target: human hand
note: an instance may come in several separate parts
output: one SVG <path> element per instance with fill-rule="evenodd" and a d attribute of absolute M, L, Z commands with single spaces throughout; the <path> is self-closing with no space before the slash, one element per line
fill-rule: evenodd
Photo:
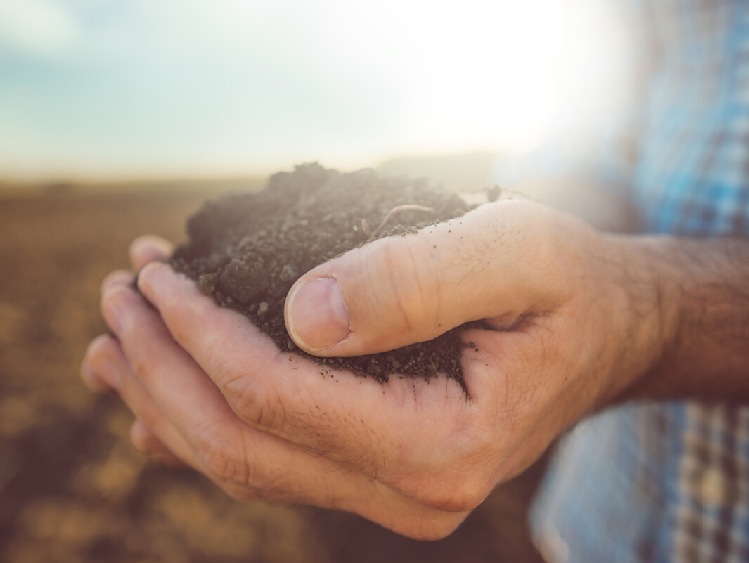
<path fill-rule="evenodd" d="M 109 385 L 118 391 L 153 441 L 140 447 L 160 448 L 209 476 L 232 496 L 301 502 L 353 511 L 403 534 L 423 538 L 441 537 L 453 530 L 496 484 L 517 474 L 535 460 L 561 431 L 617 396 L 653 361 L 657 347 L 650 344 L 656 326 L 649 309 L 632 308 L 625 246 L 566 216 L 529 203 L 500 202 L 411 236 L 382 239 L 318 267 L 298 280 L 287 300 L 287 326 L 298 345 L 319 355 L 348 355 L 375 352 L 427 339 L 470 320 L 482 320 L 486 328 L 465 330 L 465 339 L 476 343 L 477 350 L 467 348 L 462 356 L 467 394 L 454 380 L 391 379 L 386 385 L 338 371 L 328 378 L 318 365 L 297 355 L 283 354 L 242 316 L 216 306 L 189 281 L 161 263 L 146 266 L 139 277 L 139 288 L 152 307 L 127 286 L 131 277 L 115 273 L 103 286 L 102 312 L 117 338 L 94 341 L 84 363 L 85 378 L 96 386 Z M 330 306 L 335 294 L 342 295 L 346 306 Z"/>

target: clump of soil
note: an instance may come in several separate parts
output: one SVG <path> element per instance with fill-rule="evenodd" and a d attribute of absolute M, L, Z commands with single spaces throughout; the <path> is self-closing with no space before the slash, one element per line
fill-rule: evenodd
<path fill-rule="evenodd" d="M 279 348 L 313 358 L 316 362 L 386 382 L 391 375 L 431 378 L 444 373 L 464 386 L 460 357 L 464 347 L 456 328 L 433 340 L 384 353 L 346 358 L 319 358 L 310 356 L 299 349 L 288 336 L 284 321 L 284 302 L 289 289 L 298 277 L 319 264 L 380 237 L 413 231 L 422 226 L 459 217 L 471 208 L 458 195 L 436 188 L 424 180 L 381 178 L 369 169 L 348 174 L 326 169 L 317 164 L 308 164 L 272 176 L 263 191 L 237 194 L 208 202 L 187 221 L 188 241 L 176 249 L 170 261 L 173 267 L 196 281 L 201 290 L 221 305 L 240 312 L 271 337 Z"/>

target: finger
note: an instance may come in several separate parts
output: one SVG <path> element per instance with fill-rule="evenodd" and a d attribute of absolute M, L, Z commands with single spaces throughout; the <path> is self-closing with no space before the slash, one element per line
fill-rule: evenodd
<path fill-rule="evenodd" d="M 430 382 L 393 377 L 387 385 L 349 373 L 322 367 L 298 355 L 280 353 L 274 343 L 238 313 L 218 307 L 198 290 L 194 283 L 162 264 L 151 264 L 144 269 L 140 278 L 140 289 L 157 310 L 174 338 L 214 382 L 234 411 L 244 422 L 343 463 L 393 486 L 403 493 L 427 502 L 453 507 L 451 497 L 469 498 L 468 504 L 484 496 L 483 483 L 494 482 L 487 474 L 489 466 L 478 468 L 471 479 L 459 474 L 459 465 L 451 462 L 474 454 L 468 451 L 469 441 L 460 439 L 473 424 L 485 428 L 485 422 L 471 420 L 479 417 L 483 401 L 490 400 L 483 392 L 488 384 L 471 382 L 471 387 L 480 399 L 467 400 L 462 387 L 453 380 L 441 377 Z M 421 490 L 424 472 L 429 473 L 433 467 L 440 467 L 444 481 L 461 485 L 434 493 Z M 423 424 L 432 417 L 439 418 L 440 424 Z M 138 348 L 144 354 L 153 337 Z M 413 440 L 413 429 L 418 429 L 420 440 Z"/>
<path fill-rule="evenodd" d="M 431 339 L 465 322 L 492 317 L 509 324 L 528 311 L 549 308 L 553 280 L 542 269 L 554 266 L 553 253 L 543 244 L 550 239 L 540 236 L 553 220 L 553 215 L 540 206 L 524 202 L 505 201 L 481 207 L 460 218 L 426 228 L 412 235 L 385 238 L 351 251 L 316 268 L 301 277 L 289 291 L 284 314 L 290 335 L 302 349 L 319 356 L 347 356 L 380 352 Z"/>
<path fill-rule="evenodd" d="M 81 378 L 86 386 L 92 391 L 99 393 L 113 390 L 114 387 L 108 378 L 114 369 L 114 366 L 103 365 L 111 362 L 108 351 L 109 347 L 108 341 L 112 339 L 110 335 L 99 335 L 90 343 L 85 353 L 81 368 Z"/>
<path fill-rule="evenodd" d="M 106 311 L 105 302 L 107 296 L 120 289 L 126 289 L 132 285 L 135 278 L 132 272 L 124 270 L 116 270 L 105 277 L 101 285 L 101 289 L 100 308 L 106 324 L 111 331 L 116 334 L 118 329 L 114 323 L 118 322 L 117 316 L 113 310 Z"/>
<path fill-rule="evenodd" d="M 200 467 L 196 457 L 192 450 L 135 378 L 119 343 L 112 337 L 106 336 L 99 339 L 88 361 L 89 369 L 111 389 L 117 391 L 123 400 L 137 418 L 150 428 L 152 432 L 167 449 L 186 463 L 196 468 Z"/>
<path fill-rule="evenodd" d="M 108 353 L 111 336 L 107 335 L 100 335 L 92 340 L 88 346 L 82 362 L 80 374 L 85 385 L 91 390 L 99 393 L 113 390 L 113 385 L 105 379 L 104 375 L 113 373 L 113 367 L 97 370 L 92 366 L 96 365 L 101 368 L 102 364 L 111 362 L 110 354 Z M 102 296 L 113 287 L 127 286 L 134 279 L 132 273 L 124 270 L 117 270 L 107 275 L 102 282 L 101 287 Z"/>
<path fill-rule="evenodd" d="M 140 366 L 135 376 L 169 420 L 179 429 L 198 457 L 197 467 L 235 496 L 246 498 L 250 496 L 290 502 L 300 502 L 355 512 L 389 527 L 398 526 L 399 531 L 421 537 L 452 531 L 465 517 L 468 510 L 435 510 L 405 497 L 376 479 L 326 458 L 318 451 L 310 452 L 276 436 L 245 426 L 229 408 L 219 391 L 185 352 L 172 341 L 155 312 L 127 294 L 132 292 L 124 288 L 110 298 L 131 301 L 127 307 L 121 303 L 115 306 L 129 310 L 121 323 L 120 337 L 131 365 Z M 142 407 L 143 400 L 124 387 L 119 391 L 128 405 L 150 428 L 163 426 L 154 415 Z M 155 433 L 163 439 L 162 431 Z M 173 450 L 169 440 L 164 442 Z M 429 522 L 429 530 L 423 527 Z"/>
<path fill-rule="evenodd" d="M 130 435 L 131 442 L 136 449 L 142 453 L 149 455 L 161 463 L 171 466 L 182 466 L 186 465 L 182 460 L 172 453 L 162 441 L 141 421 L 136 419 L 131 426 Z"/>
<path fill-rule="evenodd" d="M 138 271 L 147 264 L 153 261 L 167 259 L 171 254 L 173 250 L 173 244 L 166 240 L 160 237 L 152 235 L 145 235 L 135 239 L 131 244 L 129 248 L 130 259 L 134 270 Z"/>
<path fill-rule="evenodd" d="M 132 272 L 125 270 L 117 270 L 108 274 L 103 280 L 100 289 L 101 294 L 104 294 L 110 287 L 119 286 L 125 286 L 133 282 L 134 276 Z"/>

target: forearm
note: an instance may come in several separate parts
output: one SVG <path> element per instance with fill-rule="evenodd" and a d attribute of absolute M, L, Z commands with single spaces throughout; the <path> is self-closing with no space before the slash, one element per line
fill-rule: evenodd
<path fill-rule="evenodd" d="M 625 395 L 624 399 L 690 399 L 749 403 L 749 240 L 735 239 L 702 240 L 664 237 L 630 239 L 630 243 L 642 259 L 639 267 L 653 289 L 645 301 L 652 305 L 646 313 L 650 316 L 649 331 L 653 332 L 650 341 L 660 348 L 651 367 L 642 373 Z"/>

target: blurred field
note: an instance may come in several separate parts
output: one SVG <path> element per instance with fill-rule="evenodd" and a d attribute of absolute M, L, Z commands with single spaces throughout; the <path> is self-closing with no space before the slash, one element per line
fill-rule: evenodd
<path fill-rule="evenodd" d="M 449 539 L 428 544 L 406 540 L 350 514 L 253 502 L 241 504 L 225 497 L 207 481 L 191 473 L 163 468 L 147 461 L 130 447 L 127 438 L 131 417 L 114 397 L 92 397 L 78 380 L 78 368 L 88 340 L 104 330 L 97 307 L 100 280 L 110 270 L 126 266 L 126 248 L 131 238 L 146 231 L 181 240 L 185 218 L 208 196 L 217 193 L 206 186 L 194 186 L 189 190 L 82 190 L 61 185 L 35 191 L 0 191 L 0 561 L 11 563 L 60 562 L 372 562 L 429 562 L 538 561 L 526 535 L 525 510 L 540 470 L 535 468 L 511 483 L 501 486 Z"/>

